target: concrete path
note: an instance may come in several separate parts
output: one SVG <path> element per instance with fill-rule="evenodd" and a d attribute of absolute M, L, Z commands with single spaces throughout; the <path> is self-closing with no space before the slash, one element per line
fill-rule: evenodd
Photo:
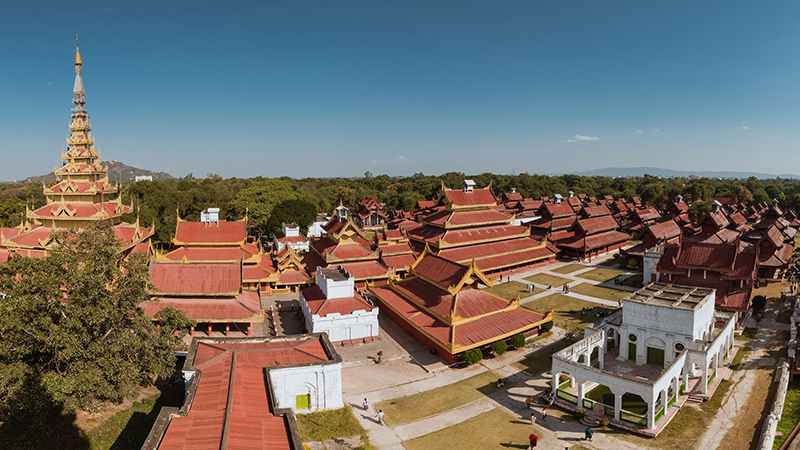
<path fill-rule="evenodd" d="M 719 448 L 725 435 L 734 427 L 736 417 L 743 409 L 748 401 L 757 376 L 757 372 L 747 369 L 754 369 L 766 366 L 775 366 L 777 362 L 772 358 L 767 356 L 767 347 L 774 345 L 785 345 L 785 343 L 775 343 L 771 341 L 773 330 L 788 329 L 788 325 L 775 322 L 782 303 L 767 303 L 762 321 L 751 324 L 759 328 L 754 339 L 745 346 L 752 350 L 742 365 L 745 370 L 735 371 L 731 380 L 733 384 L 726 395 L 721 407 L 699 444 L 698 448 L 713 450 Z"/>

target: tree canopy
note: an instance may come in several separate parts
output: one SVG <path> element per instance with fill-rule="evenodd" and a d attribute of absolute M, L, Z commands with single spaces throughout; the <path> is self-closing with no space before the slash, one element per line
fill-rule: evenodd
<path fill-rule="evenodd" d="M 137 305 L 149 299 L 147 265 L 143 255 L 132 255 L 127 259 L 120 258 L 118 243 L 113 230 L 108 226 L 90 228 L 80 233 L 74 230 L 58 232 L 57 239 L 61 244 L 43 259 L 15 258 L 0 267 L 0 322 L 0 420 L 19 419 L 22 414 L 29 420 L 47 406 L 57 405 L 69 411 L 107 401 L 117 401 L 137 395 L 141 387 L 148 385 L 155 375 L 168 376 L 174 370 L 175 360 L 174 351 L 182 346 L 181 338 L 172 333 L 174 329 L 185 329 L 189 324 L 183 314 L 169 308 L 159 316 L 163 326 L 158 329 Z"/>

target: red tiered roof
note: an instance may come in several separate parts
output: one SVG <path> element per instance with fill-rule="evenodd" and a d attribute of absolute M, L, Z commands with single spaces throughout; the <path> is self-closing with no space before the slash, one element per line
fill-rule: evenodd
<path fill-rule="evenodd" d="M 438 225 L 444 225 L 446 221 L 453 226 L 467 226 L 477 224 L 506 223 L 510 223 L 511 217 L 501 212 L 490 209 L 484 209 L 480 210 L 458 211 L 449 211 L 445 210 L 434 213 L 422 219 L 426 222 Z"/>
<path fill-rule="evenodd" d="M 181 297 L 161 297 L 154 301 L 147 301 L 140 305 L 146 315 L 152 317 L 166 307 L 172 307 L 183 312 L 187 318 L 203 322 L 208 321 L 239 321 L 251 318 L 261 310 L 259 297 L 256 292 L 244 291 L 235 297 L 225 298 Z"/>
<path fill-rule="evenodd" d="M 468 269 L 467 267 L 436 255 L 428 254 L 414 267 L 414 272 L 442 286 L 448 287 L 453 286 L 462 280 Z"/>
<path fill-rule="evenodd" d="M 326 298 L 320 287 L 317 284 L 301 290 L 303 296 L 307 303 L 312 314 L 322 317 L 332 313 L 338 313 L 344 315 L 350 314 L 359 310 L 370 311 L 374 308 L 368 302 L 359 296 L 355 296 L 342 298 Z"/>
<path fill-rule="evenodd" d="M 244 221 L 236 221 L 232 222 L 222 221 L 215 223 L 193 222 L 178 222 L 175 239 L 180 242 L 191 244 L 232 244 L 243 243 L 246 238 L 246 227 Z"/>
<path fill-rule="evenodd" d="M 681 232 L 680 228 L 674 220 L 668 220 L 670 221 L 652 224 L 647 227 L 648 232 L 654 237 L 656 241 L 665 241 L 679 236 Z"/>
<path fill-rule="evenodd" d="M 496 199 L 489 189 L 476 189 L 471 192 L 464 192 L 461 190 L 445 190 L 444 194 L 447 199 L 456 206 L 478 206 L 487 205 L 491 206 L 496 204 Z"/>
<path fill-rule="evenodd" d="M 264 369 L 270 367 L 283 367 L 295 365 L 330 361 L 319 340 L 292 341 L 244 344 L 236 343 L 201 342 L 197 347 L 192 368 L 200 371 L 199 381 L 187 416 L 172 417 L 159 445 L 159 449 L 219 449 L 226 435 L 228 449 L 247 449 L 282 450 L 294 448 L 289 433 L 289 424 L 285 417 L 274 415 L 270 408 L 270 391 L 264 376 Z"/>
<path fill-rule="evenodd" d="M 363 261 L 344 263 L 339 264 L 346 269 L 354 278 L 359 279 L 382 277 L 387 277 L 387 268 L 381 265 L 377 260 L 372 260 L 368 261 Z"/>
<path fill-rule="evenodd" d="M 150 282 L 154 285 L 157 292 L 161 294 L 187 294 L 210 295 L 227 295 L 239 293 L 241 285 L 241 273 L 240 264 L 187 264 L 165 263 L 154 263 L 151 268 Z"/>
<path fill-rule="evenodd" d="M 173 261 L 180 261 L 185 258 L 189 261 L 235 261 L 241 258 L 248 259 L 258 253 L 258 249 L 253 245 L 242 245 L 238 246 L 226 246 L 222 247 L 218 246 L 200 247 L 181 247 L 165 254 L 164 257 Z"/>
<path fill-rule="evenodd" d="M 617 222 L 610 214 L 605 216 L 602 216 L 578 220 L 577 223 L 577 227 L 586 235 L 591 235 L 608 231 L 615 230 L 618 226 Z"/>

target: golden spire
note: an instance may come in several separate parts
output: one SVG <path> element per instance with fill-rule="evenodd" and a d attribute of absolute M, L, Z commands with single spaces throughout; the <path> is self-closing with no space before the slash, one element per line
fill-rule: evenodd
<path fill-rule="evenodd" d="M 76 33 L 76 46 L 75 65 L 82 65 L 82 62 L 81 57 L 79 52 L 78 43 L 78 36 Z"/>

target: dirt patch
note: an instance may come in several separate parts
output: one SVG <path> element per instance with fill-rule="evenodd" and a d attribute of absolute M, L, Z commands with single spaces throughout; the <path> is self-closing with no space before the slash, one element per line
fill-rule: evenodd
<path fill-rule="evenodd" d="M 157 395 L 159 391 L 158 387 L 154 386 L 150 386 L 141 390 L 138 396 L 132 399 L 127 399 L 120 403 L 106 402 L 99 406 L 96 411 L 80 410 L 76 412 L 76 419 L 74 423 L 81 431 L 88 432 L 96 428 L 120 412 L 131 408 L 135 402 Z"/>
<path fill-rule="evenodd" d="M 747 399 L 742 408 L 734 419 L 734 425 L 722 440 L 723 446 L 717 448 L 735 448 L 739 449 L 756 448 L 764 417 L 768 414 L 772 405 L 770 399 L 774 398 L 774 390 L 772 381 L 773 371 L 765 369 L 751 369 L 755 378 Z"/>

